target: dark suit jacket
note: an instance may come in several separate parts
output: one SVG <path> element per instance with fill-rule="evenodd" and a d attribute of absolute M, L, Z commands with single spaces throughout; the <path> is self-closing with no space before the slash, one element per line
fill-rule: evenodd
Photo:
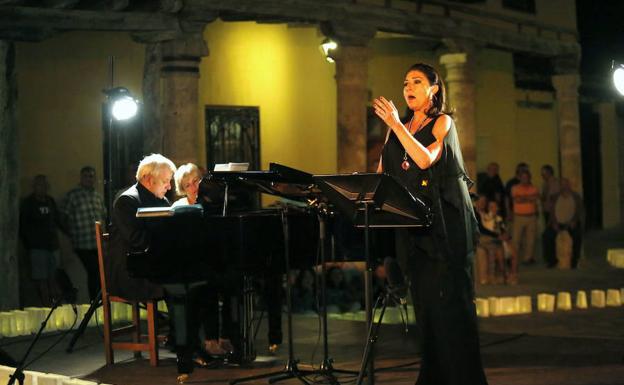
<path fill-rule="evenodd" d="M 109 258 L 107 258 L 107 280 L 109 293 L 129 299 L 138 300 L 161 297 L 164 295 L 162 286 L 152 283 L 145 279 L 131 278 L 128 273 L 127 265 L 129 252 L 145 251 L 150 245 L 150 239 L 154 229 L 150 229 L 151 225 L 136 217 L 137 209 L 143 207 L 167 207 L 171 205 L 166 198 L 159 199 L 138 182 L 126 190 L 115 201 L 113 207 L 112 222 L 110 228 L 110 237 Z"/>

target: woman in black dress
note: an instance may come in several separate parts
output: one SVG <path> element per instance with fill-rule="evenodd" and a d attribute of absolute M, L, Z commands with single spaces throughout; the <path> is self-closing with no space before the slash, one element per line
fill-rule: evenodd
<path fill-rule="evenodd" d="M 472 277 L 473 258 L 478 229 L 468 191 L 470 180 L 465 171 L 454 120 L 445 111 L 445 89 L 442 79 L 433 67 L 420 63 L 409 68 L 405 76 L 403 92 L 406 103 L 413 114 L 405 124 L 400 121 L 398 111 L 392 102 L 381 96 L 374 101 L 375 112 L 389 127 L 378 170 L 394 176 L 411 192 L 429 203 L 433 213 L 433 224 L 427 229 L 409 230 L 406 234 L 409 253 L 406 267 L 412 283 L 411 288 L 420 336 L 422 359 L 417 385 L 440 384 L 480 385 L 487 383 L 481 362 Z"/>

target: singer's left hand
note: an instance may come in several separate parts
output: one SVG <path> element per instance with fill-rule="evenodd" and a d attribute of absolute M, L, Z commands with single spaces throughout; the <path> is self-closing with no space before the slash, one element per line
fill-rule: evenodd
<path fill-rule="evenodd" d="M 402 126 L 399 116 L 398 111 L 393 102 L 388 100 L 382 96 L 375 99 L 373 103 L 376 115 L 383 120 L 386 125 L 393 129 L 398 126 L 398 127 Z"/>

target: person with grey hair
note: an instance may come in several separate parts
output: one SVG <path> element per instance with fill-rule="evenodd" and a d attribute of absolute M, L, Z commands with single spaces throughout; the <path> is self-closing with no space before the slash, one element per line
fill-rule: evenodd
<path fill-rule="evenodd" d="M 110 256 L 107 260 L 108 281 L 109 293 L 133 300 L 143 300 L 151 298 L 162 297 L 164 293 L 163 288 L 144 279 L 136 279 L 129 276 L 127 269 L 127 260 L 129 252 L 146 250 L 150 243 L 150 230 L 145 223 L 136 217 L 137 210 L 142 207 L 167 207 L 171 205 L 165 195 L 171 188 L 171 180 L 176 168 L 173 162 L 160 154 L 151 154 L 143 159 L 139 164 L 136 175 L 136 183 L 118 196 L 113 205 L 110 229 Z"/>
<path fill-rule="evenodd" d="M 196 204 L 197 202 L 200 181 L 202 176 L 199 167 L 192 163 L 188 163 L 179 167 L 174 174 L 174 178 L 176 186 L 176 193 L 183 197 L 174 202 L 173 206 Z"/>

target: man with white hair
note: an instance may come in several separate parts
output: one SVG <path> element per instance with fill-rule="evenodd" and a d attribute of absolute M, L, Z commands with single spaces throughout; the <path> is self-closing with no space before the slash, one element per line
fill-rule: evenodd
<path fill-rule="evenodd" d="M 151 154 L 143 159 L 138 166 L 136 177 L 137 183 L 119 195 L 113 204 L 112 221 L 110 229 L 110 258 L 107 259 L 108 289 L 111 294 L 134 300 L 142 300 L 164 296 L 163 288 L 145 279 L 130 278 L 127 269 L 127 259 L 130 252 L 147 250 L 150 243 L 150 232 L 145 223 L 136 218 L 137 209 L 143 207 L 169 207 L 171 202 L 164 196 L 171 187 L 171 180 L 176 168 L 173 162 L 160 154 Z"/>

